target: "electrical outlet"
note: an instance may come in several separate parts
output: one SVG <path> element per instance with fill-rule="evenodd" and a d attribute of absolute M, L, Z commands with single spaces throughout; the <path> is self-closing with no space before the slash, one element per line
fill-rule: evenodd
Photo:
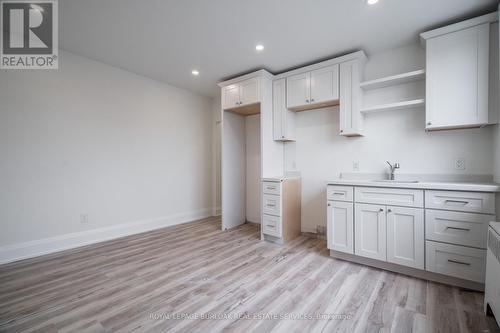
<path fill-rule="evenodd" d="M 353 161 L 352 167 L 353 169 L 353 171 L 359 171 L 359 161 Z"/>
<path fill-rule="evenodd" d="M 466 169 L 466 165 L 465 158 L 460 158 L 462 157 L 455 159 L 455 165 L 454 163 L 455 170 L 464 170 Z"/>
<path fill-rule="evenodd" d="M 89 221 L 88 216 L 87 214 L 84 214 L 80 215 L 80 223 L 85 224 L 87 224 Z"/>

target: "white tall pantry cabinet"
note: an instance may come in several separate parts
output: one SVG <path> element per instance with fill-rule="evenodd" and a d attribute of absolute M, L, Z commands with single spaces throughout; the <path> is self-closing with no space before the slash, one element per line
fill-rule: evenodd
<path fill-rule="evenodd" d="M 274 140 L 273 135 L 272 90 L 272 82 L 273 76 L 265 70 L 261 70 L 230 80 L 219 83 L 221 90 L 221 192 L 222 230 L 230 229 L 247 222 L 246 202 L 248 198 L 246 188 L 247 168 L 245 120 L 247 116 L 253 116 L 260 117 L 260 132 L 251 134 L 260 136 L 260 179 L 267 176 L 281 175 L 283 171 L 283 144 Z M 260 192 L 253 194 L 257 197 L 256 201 L 260 202 Z M 256 215 L 260 216 L 260 211 Z"/>

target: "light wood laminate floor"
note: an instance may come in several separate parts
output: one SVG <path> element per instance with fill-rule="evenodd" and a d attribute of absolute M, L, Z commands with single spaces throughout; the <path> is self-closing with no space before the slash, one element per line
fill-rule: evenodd
<path fill-rule="evenodd" d="M 483 294 L 464 290 L 330 258 L 324 240 L 303 236 L 284 246 L 259 241 L 259 226 L 249 224 L 227 231 L 220 231 L 220 218 L 211 218 L 11 264 L 0 266 L 0 332 L 223 332 L 434 332 L 489 332 L 488 324 L 482 312 Z M 290 319 L 292 315 L 303 315 L 301 319 Z M 318 314 L 322 319 L 310 320 Z"/>

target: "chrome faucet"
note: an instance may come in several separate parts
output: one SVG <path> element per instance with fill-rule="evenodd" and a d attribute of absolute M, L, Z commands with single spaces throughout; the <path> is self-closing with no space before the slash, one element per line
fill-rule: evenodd
<path fill-rule="evenodd" d="M 395 170 L 400 168 L 400 164 L 395 162 L 393 166 L 389 161 L 386 161 L 387 163 L 390 167 L 390 180 L 394 180 L 395 178 L 394 174 Z"/>

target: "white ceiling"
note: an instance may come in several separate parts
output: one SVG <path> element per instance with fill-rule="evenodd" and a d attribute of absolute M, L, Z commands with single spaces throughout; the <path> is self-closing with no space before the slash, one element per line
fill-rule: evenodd
<path fill-rule="evenodd" d="M 209 96 L 215 96 L 218 91 L 216 83 L 231 76 L 256 69 L 265 68 L 275 73 L 307 63 L 360 49 L 366 50 L 367 54 L 408 44 L 418 40 L 418 33 L 441 25 L 495 10 L 498 0 L 382 0 L 375 6 L 367 6 L 363 0 L 85 0 L 60 0 L 60 41 L 63 49 L 167 83 Z M 254 48 L 257 43 L 265 44 L 265 50 L 258 54 Z M 194 67 L 201 72 L 197 78 L 190 74 Z"/>

